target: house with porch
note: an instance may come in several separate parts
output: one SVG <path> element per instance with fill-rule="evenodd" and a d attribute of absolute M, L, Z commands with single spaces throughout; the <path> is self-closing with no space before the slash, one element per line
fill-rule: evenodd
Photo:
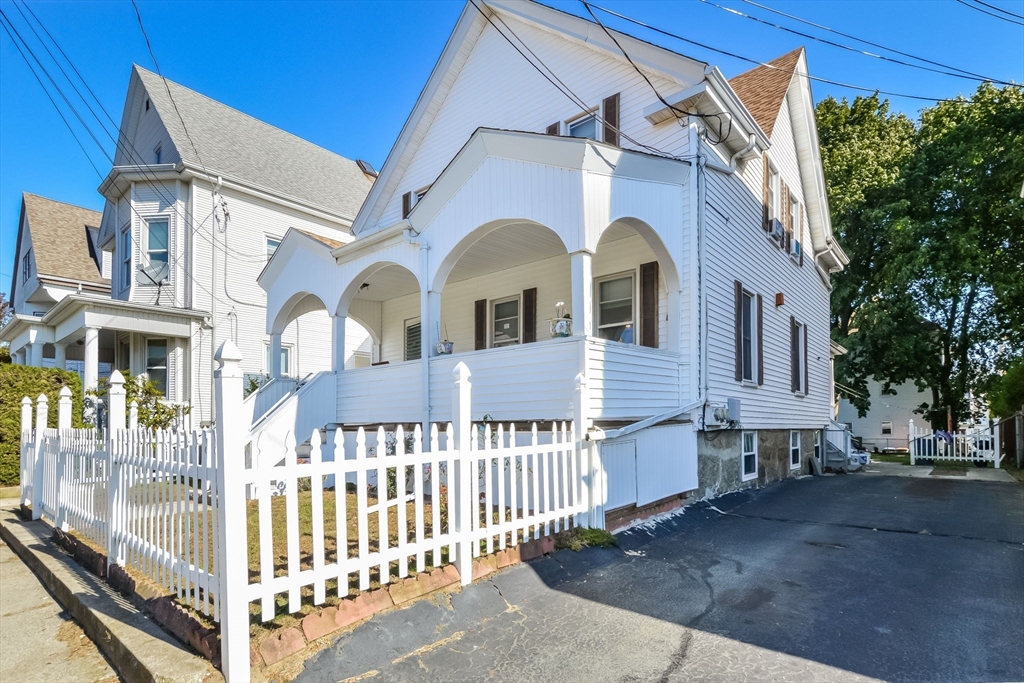
<path fill-rule="evenodd" d="M 730 80 L 711 65 L 532 1 L 468 2 L 373 187 L 352 223 L 353 240 L 334 247 L 292 228 L 258 279 L 267 296 L 265 331 L 276 349 L 297 317 L 319 310 L 331 316 L 333 366 L 297 388 L 265 386 L 266 399 L 255 411 L 250 437 L 280 444 L 284 431 L 307 436 L 312 429 L 445 422 L 452 420 L 451 374 L 460 361 L 470 368 L 473 385 L 472 420 L 522 423 L 576 420 L 603 463 L 606 510 L 643 507 L 690 492 L 707 495 L 807 471 L 832 414 L 829 326 L 829 275 L 847 263 L 831 232 L 804 50 L 800 49 Z M 353 320 L 370 336 L 370 367 L 351 368 L 341 361 Z"/>
<path fill-rule="evenodd" d="M 113 166 L 98 188 L 105 204 L 101 214 L 25 194 L 18 240 L 18 264 L 12 289 L 16 317 L 0 332 L 18 363 L 65 366 L 70 359 L 81 363 L 85 390 L 96 388 L 99 377 L 114 368 L 147 375 L 163 392 L 167 402 L 190 406 L 195 425 L 212 419 L 213 352 L 224 339 L 232 339 L 245 355 L 244 370 L 256 382 L 274 367 L 280 386 L 334 366 L 329 343 L 332 320 L 322 310 L 294 316 L 272 347 L 264 331 L 266 298 L 256 279 L 289 230 L 330 250 L 352 240 L 351 224 L 377 173 L 367 164 L 349 160 L 137 66 L 131 71 Z M 340 363 L 369 363 L 369 345 L 363 329 L 353 323 L 345 350 L 336 356 Z"/>

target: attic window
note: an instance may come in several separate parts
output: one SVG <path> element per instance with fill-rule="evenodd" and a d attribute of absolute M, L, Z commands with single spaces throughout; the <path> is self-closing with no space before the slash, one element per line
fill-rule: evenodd
<path fill-rule="evenodd" d="M 357 160 L 357 164 L 362 172 L 367 175 L 375 177 L 379 174 L 377 172 L 370 163 L 364 160 Z"/>
<path fill-rule="evenodd" d="M 145 111 L 149 111 L 150 107 L 150 100 L 147 98 L 145 101 Z"/>

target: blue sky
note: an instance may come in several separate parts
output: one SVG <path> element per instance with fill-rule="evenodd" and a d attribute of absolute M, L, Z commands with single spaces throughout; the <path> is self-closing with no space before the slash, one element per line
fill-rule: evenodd
<path fill-rule="evenodd" d="M 463 6 L 461 0 L 389 2 L 187 2 L 139 0 L 140 10 L 164 76 L 345 156 L 369 161 L 380 168 Z M 101 210 L 98 177 L 7 36 L 0 31 L 0 292 L 9 288 L 21 192 L 26 191 Z M 952 0 L 800 1 L 759 0 L 763 4 L 906 52 L 1000 79 L 1024 82 L 1024 27 L 980 13 Z M 697 1 L 600 0 L 598 4 L 683 36 L 765 62 L 802 44 L 807 47 L 811 75 L 886 90 L 938 98 L 972 93 L 976 83 L 866 58 L 762 25 Z M 119 122 L 132 63 L 154 68 L 129 0 L 44 2 L 32 0 L 29 5 L 85 78 L 113 119 Z M 751 65 L 676 41 L 603 15 L 611 26 L 719 66 L 730 78 Z M 86 118 L 104 146 L 102 152 L 68 114 L 98 169 L 106 174 L 113 145 L 95 122 Z M 736 0 L 713 0 L 719 4 L 845 43 L 854 43 L 798 24 Z M 46 57 L 12 0 L 0 0 L 0 7 L 46 63 Z M 855 96 L 856 91 L 814 82 L 814 97 Z M 925 102 L 892 97 L 893 107 L 914 117 Z M 546 0 L 547 4 L 579 15 L 585 11 L 578 1 Z M 1009 11 L 1024 15 L 1024 0 L 986 0 Z"/>

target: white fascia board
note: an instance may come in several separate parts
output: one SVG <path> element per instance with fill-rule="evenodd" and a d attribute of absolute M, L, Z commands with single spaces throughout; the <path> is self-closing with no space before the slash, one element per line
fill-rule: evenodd
<path fill-rule="evenodd" d="M 219 174 L 215 171 L 207 171 L 186 162 L 180 165 L 184 170 L 181 177 L 182 181 L 193 180 L 203 182 L 210 187 L 210 191 L 220 181 L 221 187 L 241 192 L 260 199 L 302 212 L 320 219 L 329 221 L 339 224 L 341 228 L 347 231 L 351 228 L 354 217 L 334 212 L 324 207 L 306 202 L 302 200 L 267 187 L 230 176 Z"/>
<path fill-rule="evenodd" d="M 740 124 L 744 130 L 745 136 L 751 134 L 755 135 L 761 149 L 768 149 L 770 145 L 770 139 L 760 127 L 741 99 L 737 96 L 729 82 L 717 67 L 709 67 L 706 71 L 706 79 L 711 87 L 709 91 L 715 94 L 716 98 L 723 108 L 731 113 L 734 117 L 735 122 Z"/>
<path fill-rule="evenodd" d="M 412 227 L 408 219 L 404 219 L 383 229 L 348 243 L 331 251 L 331 255 L 338 264 L 348 262 L 369 252 L 376 251 L 405 241 L 404 231 Z"/>
<path fill-rule="evenodd" d="M 14 346 L 14 342 L 27 334 L 32 328 L 45 326 L 40 317 L 21 314 L 15 314 L 9 322 L 2 328 L 0 328 L 0 341 L 10 342 L 12 350 L 19 348 Z"/>

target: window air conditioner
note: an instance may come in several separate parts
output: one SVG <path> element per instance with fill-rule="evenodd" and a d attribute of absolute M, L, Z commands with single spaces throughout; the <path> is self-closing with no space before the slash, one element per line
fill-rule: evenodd
<path fill-rule="evenodd" d="M 802 246 L 799 240 L 792 240 L 790 255 L 793 260 L 797 261 L 801 258 Z"/>
<path fill-rule="evenodd" d="M 769 236 L 780 243 L 784 238 L 785 232 L 783 224 L 778 218 L 773 218 L 770 220 L 769 231 Z"/>

